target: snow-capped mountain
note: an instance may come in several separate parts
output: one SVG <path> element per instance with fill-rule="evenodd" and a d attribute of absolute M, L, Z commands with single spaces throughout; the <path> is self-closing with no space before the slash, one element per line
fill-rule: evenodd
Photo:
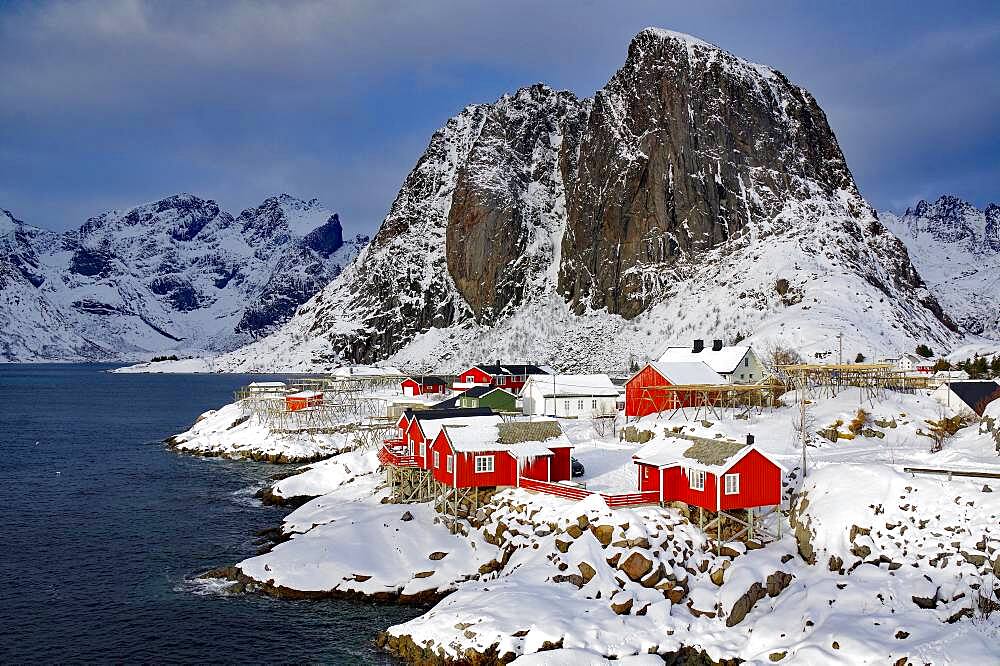
<path fill-rule="evenodd" d="M 946 195 L 931 203 L 922 200 L 901 215 L 888 212 L 880 214 L 882 222 L 906 243 L 912 261 L 938 300 L 965 331 L 1000 340 L 1000 206 L 993 202 L 981 210 L 957 197 Z"/>
<path fill-rule="evenodd" d="M 0 212 L 0 361 L 145 359 L 153 353 L 175 352 L 196 353 L 228 351 L 267 333 L 289 319 L 297 307 L 336 277 L 368 241 L 363 235 L 345 241 L 339 217 L 316 200 L 304 201 L 282 194 L 234 217 L 213 202 L 183 193 L 125 211 L 110 211 L 90 219 L 78 229 L 59 234 L 32 227 L 5 211 Z"/>
<path fill-rule="evenodd" d="M 217 360 L 217 369 L 310 368 L 345 361 L 368 362 L 386 359 L 398 364 L 445 368 L 484 358 L 520 358 L 567 367 L 621 368 L 629 357 L 648 358 L 665 345 L 697 338 L 728 338 L 745 333 L 760 341 L 779 339 L 809 352 L 836 349 L 836 334 L 843 333 L 845 350 L 876 354 L 911 348 L 916 340 L 948 346 L 959 338 L 958 329 L 925 286 L 902 243 L 884 227 L 860 195 L 836 139 L 814 97 L 775 70 L 743 60 L 715 46 L 685 35 L 650 27 L 632 39 L 625 64 L 591 100 L 536 84 L 488 104 L 469 106 L 438 131 L 402 187 L 378 233 L 356 262 L 273 335 Z"/>

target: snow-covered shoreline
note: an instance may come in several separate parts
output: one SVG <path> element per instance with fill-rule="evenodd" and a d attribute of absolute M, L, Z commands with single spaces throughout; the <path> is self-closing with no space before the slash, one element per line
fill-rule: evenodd
<path fill-rule="evenodd" d="M 278 439 L 243 422 L 232 404 L 210 413 L 191 429 L 186 445 L 244 458 L 252 450 L 302 454 L 306 449 L 324 457 L 274 481 L 266 491 L 271 501 L 295 507 L 284 519 L 270 550 L 207 574 L 229 579 L 233 590 L 290 598 L 339 598 L 431 606 L 425 615 L 385 630 L 379 645 L 408 660 L 549 663 L 601 663 L 607 658 L 640 660 L 652 653 L 669 659 L 685 653 L 713 660 L 739 659 L 754 663 L 892 663 L 905 658 L 927 663 L 980 663 L 996 655 L 997 620 L 972 620 L 971 600 L 977 585 L 993 585 L 1000 572 L 1000 482 L 903 474 L 905 466 L 929 466 L 999 472 L 1000 463 L 991 434 L 977 424 L 958 431 L 938 453 L 931 453 L 926 421 L 939 418 L 940 406 L 927 396 L 889 393 L 874 405 L 865 402 L 865 426 L 858 434 L 816 441 L 808 449 L 809 475 L 801 479 L 795 407 L 780 407 L 738 419 L 691 421 L 646 417 L 634 425 L 656 438 L 679 432 L 698 437 L 735 439 L 752 432 L 761 448 L 789 467 L 784 508 L 791 508 L 791 519 L 770 517 L 772 531 L 781 526 L 783 536 L 759 549 L 734 542 L 717 551 L 703 531 L 678 508 L 653 506 L 610 510 L 597 494 L 579 503 L 517 489 L 499 490 L 451 532 L 451 520 L 427 504 L 390 504 L 374 449 L 336 450 L 340 443 Z M 564 420 L 562 426 L 587 470 L 587 488 L 604 491 L 629 490 L 636 481 L 631 458 L 639 444 L 599 435 L 588 420 Z M 808 410 L 818 430 L 857 418 L 859 397 L 857 390 L 815 401 Z"/>

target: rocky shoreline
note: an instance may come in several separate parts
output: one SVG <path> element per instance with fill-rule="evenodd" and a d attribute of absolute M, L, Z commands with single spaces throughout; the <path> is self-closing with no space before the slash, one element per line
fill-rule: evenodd
<path fill-rule="evenodd" d="M 219 458 L 229 460 L 245 460 L 273 464 L 308 464 L 318 462 L 333 457 L 337 453 L 319 453 L 311 455 L 289 455 L 285 453 L 269 452 L 254 450 L 243 450 L 236 452 L 190 448 L 182 447 L 183 442 L 174 435 L 164 439 L 163 443 L 176 452 L 188 455 L 207 458 Z"/>

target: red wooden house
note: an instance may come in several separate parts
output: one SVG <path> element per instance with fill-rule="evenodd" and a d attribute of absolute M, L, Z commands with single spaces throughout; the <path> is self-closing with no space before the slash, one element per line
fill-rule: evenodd
<path fill-rule="evenodd" d="M 405 378 L 401 384 L 402 391 L 404 396 L 417 396 L 427 394 L 441 394 L 445 392 L 446 388 L 446 383 L 442 378 L 435 376 L 413 376 Z"/>
<path fill-rule="evenodd" d="M 662 388 L 667 386 L 702 385 L 725 385 L 727 381 L 703 362 L 649 362 L 627 381 L 625 387 L 625 413 L 627 417 L 639 417 L 680 407 L 692 407 L 704 400 L 703 394 L 699 394 L 694 391 L 688 392 L 667 391 Z"/>
<path fill-rule="evenodd" d="M 418 466 L 424 469 L 430 469 L 429 447 L 440 430 L 443 423 L 458 418 L 497 418 L 489 408 L 448 409 L 406 410 L 397 423 L 400 432 L 399 437 L 391 440 L 386 440 L 386 445 L 398 448 L 401 453 L 410 456 L 416 456 L 419 462 Z"/>
<path fill-rule="evenodd" d="M 285 396 L 286 407 L 290 411 L 298 411 L 310 407 L 322 406 L 323 402 L 323 392 L 311 391 L 306 390 L 291 394 Z"/>
<path fill-rule="evenodd" d="M 454 390 L 463 390 L 477 386 L 491 386 L 503 388 L 513 393 L 518 393 L 526 381 L 528 376 L 535 375 L 551 375 L 551 371 L 536 365 L 528 364 L 505 364 L 498 361 L 494 364 L 480 364 L 472 366 L 459 374 L 453 385 Z"/>
<path fill-rule="evenodd" d="M 430 449 L 430 468 L 435 479 L 445 485 L 457 488 L 519 486 L 522 479 L 557 482 L 569 480 L 571 476 L 571 445 L 555 421 L 519 422 L 503 423 L 497 416 L 494 422 L 488 422 L 481 418 L 464 423 L 459 418 L 443 424 Z"/>
<path fill-rule="evenodd" d="M 781 501 L 782 466 L 754 446 L 750 437 L 748 443 L 725 441 L 701 440 L 695 442 L 678 438 L 672 438 L 665 441 L 656 441 L 642 448 L 633 458 L 638 470 L 638 490 L 643 491 L 655 491 L 660 494 L 660 503 L 678 501 L 715 512 L 778 505 Z"/>

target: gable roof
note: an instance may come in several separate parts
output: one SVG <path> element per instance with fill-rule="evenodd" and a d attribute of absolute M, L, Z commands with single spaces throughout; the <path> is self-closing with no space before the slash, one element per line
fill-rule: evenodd
<path fill-rule="evenodd" d="M 559 437 L 563 434 L 559 423 L 555 421 L 514 421 L 500 424 L 499 429 L 499 442 L 503 444 L 518 444 L 531 441 L 542 442 Z"/>
<path fill-rule="evenodd" d="M 540 366 L 532 364 L 512 364 L 500 363 L 498 364 L 477 364 L 471 367 L 477 368 L 490 375 L 543 375 L 552 374 L 549 370 Z"/>
<path fill-rule="evenodd" d="M 505 423 L 497 417 L 491 420 L 480 417 L 472 420 L 450 419 L 443 422 L 443 430 L 452 448 L 457 452 L 467 453 L 489 451 L 499 451 L 506 452 L 518 459 L 552 455 L 552 448 L 568 448 L 572 445 L 562 432 L 558 423 L 554 421 L 520 421 Z"/>
<path fill-rule="evenodd" d="M 716 373 L 733 373 L 745 356 L 752 351 L 750 346 L 741 345 L 737 346 L 724 346 L 718 351 L 714 351 L 710 345 L 695 353 L 692 347 L 668 347 L 659 358 L 659 362 L 702 362 L 706 364 Z"/>
<path fill-rule="evenodd" d="M 949 384 L 951 392 L 955 395 L 973 411 L 978 415 L 982 415 L 987 405 L 995 400 L 1000 399 L 1000 383 L 990 380 L 982 381 L 957 381 Z"/>
<path fill-rule="evenodd" d="M 726 472 L 750 452 L 755 451 L 780 469 L 785 470 L 784 466 L 753 445 L 729 440 L 690 440 L 677 437 L 670 437 L 665 440 L 656 439 L 643 446 L 633 457 L 634 462 L 661 468 L 678 466 L 691 467 L 719 475 Z"/>
<path fill-rule="evenodd" d="M 543 397 L 564 396 L 601 396 L 618 397 L 619 389 L 606 374 L 564 374 L 541 377 L 529 377 L 527 382 L 537 387 Z"/>
<path fill-rule="evenodd" d="M 411 380 L 420 385 L 443 385 L 447 383 L 440 377 L 432 375 L 425 375 L 415 376 L 411 375 L 406 377 L 403 381 Z"/>
<path fill-rule="evenodd" d="M 667 362 L 657 361 L 647 364 L 674 385 L 709 384 L 726 384 L 726 379 L 703 362 Z"/>
<path fill-rule="evenodd" d="M 512 397 L 516 397 L 514 394 L 500 387 L 496 387 L 480 385 L 476 385 L 464 390 L 457 395 L 433 405 L 431 409 L 458 409 L 459 400 L 463 397 L 481 398 L 491 393 L 498 391 L 508 394 Z M 470 409 L 479 409 L 477 408 L 465 408 L 466 413 Z"/>

